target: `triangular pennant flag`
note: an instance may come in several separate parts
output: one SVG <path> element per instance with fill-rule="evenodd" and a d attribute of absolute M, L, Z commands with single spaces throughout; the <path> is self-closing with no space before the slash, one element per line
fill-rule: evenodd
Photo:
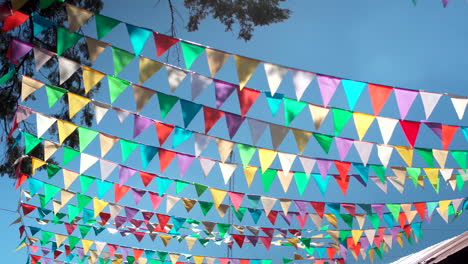
<path fill-rule="evenodd" d="M 72 160 L 77 157 L 80 153 L 80 152 L 76 150 L 69 147 L 65 146 L 63 150 L 63 157 L 62 161 L 63 165 L 65 165 L 69 163 Z"/>
<path fill-rule="evenodd" d="M 167 117 L 166 116 L 173 107 L 179 100 L 179 98 L 174 96 L 172 96 L 165 94 L 161 93 L 157 93 L 158 100 L 160 108 L 160 113 L 163 118 Z"/>
<path fill-rule="evenodd" d="M 448 151 L 444 150 L 433 149 L 432 152 L 433 156 L 438 163 L 441 168 L 445 168 L 445 165 L 448 154 Z"/>
<path fill-rule="evenodd" d="M 229 58 L 230 54 L 224 52 L 209 48 L 206 48 L 206 52 L 207 60 L 210 71 L 212 77 L 214 77 L 216 74 L 221 68 L 227 60 Z"/>
<path fill-rule="evenodd" d="M 57 120 L 56 118 L 44 115 L 40 113 L 36 113 L 37 134 L 37 137 L 41 137 Z"/>
<path fill-rule="evenodd" d="M 251 136 L 252 140 L 252 144 L 256 145 L 258 141 L 263 134 L 265 130 L 268 125 L 267 123 L 252 119 L 249 118 L 248 121 Z"/>
<path fill-rule="evenodd" d="M 267 102 L 271 112 L 273 116 L 275 116 L 283 100 L 284 96 L 284 95 L 278 93 L 274 95 L 273 95 L 269 92 L 264 92 L 264 93 L 266 96 Z"/>
<path fill-rule="evenodd" d="M 188 154 L 178 153 L 177 154 L 177 158 L 179 170 L 181 177 L 183 177 L 193 162 L 195 158 L 196 157 Z"/>
<path fill-rule="evenodd" d="M 310 179 L 310 173 L 308 174 L 301 172 L 294 172 L 294 177 L 299 194 L 302 196 L 305 190 Z"/>
<path fill-rule="evenodd" d="M 100 145 L 101 157 L 104 157 L 107 153 L 115 144 L 115 143 L 119 141 L 119 138 L 109 135 L 101 133 L 99 135 L 100 141 Z"/>
<path fill-rule="evenodd" d="M 276 198 L 271 197 L 261 196 L 261 200 L 263 205 L 263 208 L 266 215 L 269 215 L 270 212 L 274 206 L 277 200 Z"/>
<path fill-rule="evenodd" d="M 96 123 L 99 124 L 103 118 L 110 108 L 110 105 L 109 105 L 95 101 L 92 101 L 92 103 L 94 107 L 94 114 L 96 119 Z"/>
<path fill-rule="evenodd" d="M 80 173 L 83 173 L 89 168 L 96 163 L 99 159 L 96 157 L 85 153 L 81 153 L 80 158 Z"/>
<path fill-rule="evenodd" d="M 395 88 L 394 91 L 397 103 L 397 104 L 400 114 L 401 119 L 405 119 L 407 114 L 419 92 L 414 90 L 410 90 L 398 88 Z"/>
<path fill-rule="evenodd" d="M 248 166 L 257 148 L 253 146 L 239 143 L 237 143 L 237 145 L 243 166 L 244 168 Z"/>
<path fill-rule="evenodd" d="M 340 155 L 340 160 L 342 160 L 343 161 L 346 157 L 354 141 L 353 140 L 339 137 L 335 137 L 335 141 L 338 151 L 339 157 Z"/>
<path fill-rule="evenodd" d="M 44 83 L 24 75 L 22 77 L 21 100 L 23 101 L 30 95 L 40 88 L 44 86 Z"/>
<path fill-rule="evenodd" d="M 107 77 L 108 79 L 109 91 L 111 103 L 113 103 L 117 98 L 130 84 L 131 83 L 127 81 L 113 76 L 108 75 Z"/>
<path fill-rule="evenodd" d="M 278 180 L 279 178 L 282 187 L 285 193 L 288 191 L 290 184 L 294 175 L 293 172 L 288 172 L 287 174 L 283 171 L 278 171 L 277 176 L 278 174 Z"/>
<path fill-rule="evenodd" d="M 273 150 L 261 148 L 258 148 L 258 152 L 261 168 L 263 174 L 270 166 L 276 157 L 276 156 L 278 152 Z"/>
<path fill-rule="evenodd" d="M 72 123 L 65 121 L 57 119 L 58 130 L 59 138 L 59 143 L 62 144 L 66 138 L 72 134 L 76 129 L 78 126 Z"/>
<path fill-rule="evenodd" d="M 90 144 L 99 133 L 99 132 L 88 128 L 82 127 L 78 127 L 79 142 L 80 150 L 82 153 L 86 147 Z"/>
<path fill-rule="evenodd" d="M 139 67 L 139 84 L 142 84 L 157 72 L 165 65 L 161 63 L 142 56 L 140 56 Z"/>
<path fill-rule="evenodd" d="M 218 150 L 221 160 L 221 162 L 225 162 L 231 153 L 233 148 L 235 145 L 235 143 L 231 141 L 223 140 L 219 138 L 216 138 L 216 142 L 217 144 Z"/>
<path fill-rule="evenodd" d="M 180 84 L 185 78 L 187 74 L 187 72 L 183 70 L 174 67 L 168 66 L 165 67 L 168 75 L 168 81 L 171 92 L 174 92 Z"/>
<path fill-rule="evenodd" d="M 415 148 L 415 149 L 424 160 L 430 167 L 434 167 L 434 157 L 432 149 L 419 148 Z"/>
<path fill-rule="evenodd" d="M 293 133 L 299 153 L 301 155 L 307 145 L 308 142 L 312 134 L 312 132 L 296 129 L 292 128 Z"/>
<path fill-rule="evenodd" d="M 184 124 L 184 127 L 186 127 L 190 124 L 194 117 L 195 117 L 202 107 L 202 105 L 198 104 L 185 100 L 181 99 L 180 102 Z"/>
<path fill-rule="evenodd" d="M 269 124 L 270 130 L 271 141 L 274 149 L 276 150 L 281 144 L 288 133 L 289 132 L 289 128 L 287 127 L 271 123 Z"/>
<path fill-rule="evenodd" d="M 105 42 L 89 37 L 85 37 L 88 50 L 89 58 L 91 63 L 94 63 L 97 58 L 105 49 L 109 44 Z"/>
<path fill-rule="evenodd" d="M 444 149 L 448 149 L 449 146 L 455 134 L 459 127 L 458 126 L 441 124 L 442 135 L 441 136 L 442 144 Z"/>
<path fill-rule="evenodd" d="M 142 162 L 142 167 L 145 168 L 146 168 L 151 161 L 157 153 L 158 152 L 158 148 L 155 147 L 142 144 L 140 144 L 140 154 Z"/>
<path fill-rule="evenodd" d="M 237 90 L 237 93 L 240 107 L 241 117 L 245 116 L 253 104 L 257 99 L 260 94 L 260 91 L 259 91 L 245 87 L 241 90 Z"/>
<path fill-rule="evenodd" d="M 204 46 L 197 45 L 186 41 L 182 41 L 180 42 L 185 62 L 187 70 L 188 69 L 190 69 L 193 63 L 200 54 L 205 50 Z"/>
<path fill-rule="evenodd" d="M 392 87 L 374 84 L 369 83 L 368 86 L 369 93 L 372 104 L 374 111 L 374 115 L 378 115 L 387 100 L 393 89 Z"/>
<path fill-rule="evenodd" d="M 239 89 L 242 90 L 256 69 L 260 61 L 253 59 L 237 55 L 233 55 L 238 75 L 239 83 Z"/>
<path fill-rule="evenodd" d="M 159 57 L 167 51 L 170 47 L 180 41 L 179 40 L 179 39 L 159 33 L 153 32 L 156 48 L 158 58 Z"/>
<path fill-rule="evenodd" d="M 232 203 L 235 209 L 238 211 L 243 199 L 245 194 L 243 193 L 237 192 L 233 192 L 229 191 L 228 193 Z"/>
<path fill-rule="evenodd" d="M 412 166 L 413 154 L 414 153 L 413 148 L 412 148 L 405 146 L 394 146 L 397 151 L 408 166 Z"/>
<path fill-rule="evenodd" d="M 30 174 L 35 174 L 36 169 L 40 168 L 41 167 L 46 164 L 45 162 L 39 159 L 32 157 L 31 160 L 32 158 L 31 165 L 31 171 L 32 173 Z"/>
<path fill-rule="evenodd" d="M 223 111 L 213 108 L 205 106 L 203 106 L 203 110 L 205 123 L 205 133 L 207 134 L 209 131 L 217 122 L 224 114 L 224 111 Z"/>
<path fill-rule="evenodd" d="M 129 52 L 125 50 L 112 46 L 112 52 L 114 68 L 114 75 L 117 76 L 135 57 L 135 54 Z"/>
<path fill-rule="evenodd" d="M 68 17 L 69 29 L 70 32 L 74 32 L 89 20 L 89 19 L 95 14 L 90 11 L 81 8 L 70 4 L 66 4 L 66 9 Z"/>
<path fill-rule="evenodd" d="M 39 71 L 45 63 L 49 61 L 52 57 L 54 54 L 51 52 L 47 50 L 42 49 L 35 47 L 33 49 L 34 55 L 34 59 L 35 63 L 36 71 Z"/>
<path fill-rule="evenodd" d="M 237 164 L 227 163 L 218 163 L 219 166 L 224 180 L 224 183 L 227 184 L 231 177 L 237 167 Z"/>
<path fill-rule="evenodd" d="M 216 208 L 218 208 L 224 199 L 227 193 L 226 191 L 218 189 L 212 188 L 210 188 L 210 190 L 213 200 L 213 202 Z"/>
<path fill-rule="evenodd" d="M 462 120 L 468 103 L 468 98 L 464 97 L 461 97 L 451 96 L 451 101 L 454 108 L 456 112 L 459 119 Z"/>
<path fill-rule="evenodd" d="M 313 134 L 314 138 L 315 138 L 326 154 L 327 153 L 328 153 L 330 149 L 331 144 L 333 140 L 333 137 L 329 135 L 314 133 Z"/>
<path fill-rule="evenodd" d="M 199 157 L 200 165 L 202 169 L 202 171 L 205 177 L 207 177 L 209 173 L 213 167 L 216 162 L 214 160 L 208 159 L 203 158 Z"/>
<path fill-rule="evenodd" d="M 195 98 L 199 96 L 201 92 L 205 90 L 212 82 L 213 84 L 213 79 L 210 78 L 196 73 L 191 73 L 191 95 L 192 101 L 196 99 Z"/>
<path fill-rule="evenodd" d="M 44 160 L 47 161 L 56 151 L 60 146 L 60 144 L 53 142 L 45 140 L 44 143 Z"/>
<path fill-rule="evenodd" d="M 355 149 L 356 149 L 363 164 L 366 166 L 370 156 L 374 144 L 369 142 L 361 141 L 355 141 L 354 143 Z"/>
<path fill-rule="evenodd" d="M 88 98 L 78 95 L 72 93 L 68 93 L 69 116 L 69 117 L 71 120 L 76 113 L 77 113 L 88 104 L 91 100 Z"/>
<path fill-rule="evenodd" d="M 420 122 L 404 120 L 399 120 L 400 125 L 407 139 L 409 144 L 413 147 L 417 138 L 421 122 L 420 124 Z"/>
<path fill-rule="evenodd" d="M 139 144 L 135 142 L 120 138 L 119 140 L 120 142 L 121 149 L 122 161 L 124 162 L 136 148 Z"/>
<path fill-rule="evenodd" d="M 265 62 L 264 63 L 264 67 L 271 94 L 274 95 L 276 92 L 284 77 L 288 71 L 288 68 L 278 65 Z"/>
<path fill-rule="evenodd" d="M 388 167 L 388 164 L 390 160 L 393 151 L 393 147 L 388 145 L 383 145 L 377 144 L 377 146 L 378 156 L 381 162 L 384 167 Z"/>
<path fill-rule="evenodd" d="M 269 188 L 270 190 L 271 185 L 276 177 L 277 171 L 272 169 L 267 169 L 266 171 L 261 174 L 262 183 L 264 191 L 264 192 L 268 192 Z"/>
<path fill-rule="evenodd" d="M 290 69 L 294 86 L 296 96 L 297 100 L 300 100 L 305 91 L 316 75 L 315 73 L 298 70 L 296 70 Z"/>
<path fill-rule="evenodd" d="M 141 134 L 144 131 L 151 125 L 154 123 L 152 119 L 147 118 L 143 116 L 138 115 L 134 115 L 134 131 L 133 136 L 134 138 Z"/>
<path fill-rule="evenodd" d="M 79 69 L 80 69 L 81 65 L 78 63 L 61 56 L 58 57 L 59 67 L 59 85 L 63 84 L 66 81 Z"/>
<path fill-rule="evenodd" d="M 80 40 L 83 38 L 83 35 L 76 33 L 72 30 L 71 33 L 66 29 L 62 27 L 57 27 L 57 56 L 61 56 L 65 51 L 74 45 Z"/>
<path fill-rule="evenodd" d="M 234 114 L 226 112 L 225 115 L 226 122 L 228 130 L 228 133 L 231 139 L 233 138 L 244 121 L 245 119 L 244 117 Z"/>
<path fill-rule="evenodd" d="M 341 131 L 347 123 L 353 114 L 351 111 L 344 110 L 339 108 L 332 108 L 333 117 L 334 123 L 334 133 L 337 137 L 339 135 Z"/>
<path fill-rule="evenodd" d="M 57 86 L 47 85 L 46 86 L 46 91 L 48 100 L 48 104 L 50 108 L 65 94 L 67 93 L 67 90 Z"/>
<path fill-rule="evenodd" d="M 296 156 L 295 154 L 284 153 L 282 152 L 278 152 L 278 156 L 280 161 L 283 172 L 285 175 L 289 174 L 289 172 L 295 160 Z"/>
<path fill-rule="evenodd" d="M 214 79 L 214 83 L 215 89 L 216 103 L 216 107 L 218 108 L 222 106 L 223 104 L 227 99 L 233 92 L 237 87 L 238 86 L 227 82 L 226 82 Z"/>
<path fill-rule="evenodd" d="M 134 51 L 137 56 L 140 55 L 141 52 L 147 40 L 151 34 L 152 33 L 150 30 L 135 26 L 130 24 L 126 24 L 127 30 L 129 34 L 130 40 Z"/>
<path fill-rule="evenodd" d="M 327 108 L 310 104 L 309 103 L 309 108 L 314 124 L 316 130 L 318 130 L 325 119 L 329 112 L 329 108 Z"/>
<path fill-rule="evenodd" d="M 165 149 L 160 148 L 158 152 L 160 163 L 160 171 L 163 172 L 167 167 L 176 155 L 177 153 L 173 151 Z"/>
<path fill-rule="evenodd" d="M 322 99 L 324 107 L 328 105 L 336 90 L 336 89 L 340 83 L 341 79 L 336 77 L 324 75 L 317 75 L 317 79 Z"/>
<path fill-rule="evenodd" d="M 52 21 L 43 17 L 36 13 L 33 13 L 32 15 L 33 29 L 33 34 L 34 36 L 38 36 L 40 33 L 49 28 L 56 25 L 57 24 Z M 9 13 L 8 15 L 11 17 Z M 5 18 L 8 19 L 8 18 L 9 17 Z"/>
<path fill-rule="evenodd" d="M 380 130 L 383 141 L 384 144 L 388 144 L 389 141 L 392 136 L 397 123 L 398 123 L 398 120 L 384 117 L 376 117 Z"/>
<path fill-rule="evenodd" d="M 375 118 L 375 116 L 363 113 L 361 113 L 355 112 L 354 114 L 353 112 L 353 117 L 357 133 L 358 133 L 359 139 L 359 141 L 363 139 L 370 126 L 373 122 Z"/>
<path fill-rule="evenodd" d="M 210 142 L 212 138 L 211 137 L 196 133 L 194 139 L 195 137 L 195 156 L 197 156 L 198 157 L 208 145 Z"/>
<path fill-rule="evenodd" d="M 435 107 L 439 101 L 442 95 L 443 94 L 438 93 L 434 93 L 422 91 L 419 92 L 422 101 L 426 119 L 429 119 L 430 115 L 431 115 Z"/>
<path fill-rule="evenodd" d="M 244 173 L 246 180 L 247 183 L 250 188 L 250 186 L 254 178 L 255 174 L 258 169 L 258 167 L 250 166 L 250 165 L 244 168 Z"/>
<path fill-rule="evenodd" d="M 156 91 L 150 89 L 134 84 L 133 85 L 134 95 L 137 108 L 136 106 L 136 110 L 138 114 L 146 104 L 156 92 Z"/>
<path fill-rule="evenodd" d="M 106 74 L 86 66 L 82 66 L 83 74 L 83 82 L 85 90 L 85 93 L 88 93 L 95 85 L 99 83 L 104 76 L 106 76 Z"/>
<path fill-rule="evenodd" d="M 299 101 L 293 100 L 295 99 L 284 98 L 283 101 L 284 105 L 285 117 L 285 122 L 286 126 L 289 126 L 290 124 L 294 119 L 304 108 L 307 104 L 306 102 Z"/>
<path fill-rule="evenodd" d="M 352 112 L 364 88 L 367 84 L 366 83 L 350 80 L 343 79 L 342 82 L 347 101 L 348 101 L 349 108 Z"/>
<path fill-rule="evenodd" d="M 451 150 L 450 152 L 452 156 L 460 167 L 466 172 L 467 162 L 467 151 L 455 150 Z"/>
<path fill-rule="evenodd" d="M 439 169 L 437 168 L 424 168 L 424 170 L 429 181 L 432 185 L 434 189 L 438 194 L 439 190 Z"/>

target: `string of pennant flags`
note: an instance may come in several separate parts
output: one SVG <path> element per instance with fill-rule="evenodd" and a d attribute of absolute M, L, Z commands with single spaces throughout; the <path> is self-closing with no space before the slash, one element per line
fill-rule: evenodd
<path fill-rule="evenodd" d="M 20 201 L 18 207 L 21 243 L 18 248 L 26 247 L 28 251 L 28 264 L 77 263 L 226 264 L 319 263 L 345 263 L 350 253 L 355 259 L 379 256 L 389 251 L 395 241 L 403 247 L 404 237 L 410 244 L 422 238 L 422 223 L 430 222 L 435 210 L 447 224 L 451 215 L 453 221 L 468 208 L 466 197 L 429 201 L 394 203 L 361 203 L 314 201 L 226 190 L 138 169 L 124 164 L 138 147 L 143 169 L 158 155 L 160 174 L 164 172 L 171 162 L 176 158 L 181 178 L 187 173 L 196 159 L 200 162 L 201 171 L 206 178 L 217 163 L 225 184 L 233 183 L 232 176 L 237 168 L 242 168 L 249 188 L 259 168 L 264 192 L 268 192 L 276 177 L 286 194 L 294 177 L 299 195 L 303 196 L 312 177 L 324 197 L 330 178 L 334 178 L 342 192 L 346 194 L 351 176 L 366 187 L 369 178 L 385 193 L 388 180 L 402 194 L 407 177 L 417 186 L 424 187 L 425 177 L 438 193 L 441 179 L 460 191 L 467 181 L 466 162 L 468 151 L 449 148 L 453 139 L 460 129 L 468 142 L 468 126 L 405 119 L 419 96 L 427 120 L 443 97 L 448 97 L 459 120 L 463 120 L 468 100 L 466 96 L 412 90 L 353 80 L 292 68 L 231 53 L 189 41 L 176 38 L 85 10 L 71 4 L 63 4 L 68 16 L 68 29 L 36 13 L 27 14 L 19 10 L 28 0 L 12 0 L 11 6 L 1 5 L 11 12 L 3 21 L 2 32 L 10 32 L 30 20 L 35 36 L 50 28 L 57 31 L 56 53 L 12 37 L 6 56 L 12 63 L 9 72 L 0 78 L 1 85 L 18 76 L 14 64 L 32 50 L 37 71 L 54 56 L 58 59 L 59 86 L 81 69 L 85 95 L 106 77 L 109 88 L 110 104 L 72 93 L 63 88 L 23 75 L 21 79 L 21 96 L 22 102 L 45 86 L 49 110 L 64 97 L 70 121 L 62 120 L 19 104 L 9 136 L 15 135 L 15 145 L 24 143 L 24 155 L 13 164 L 17 167 L 17 187 L 28 202 Z M 132 235 L 138 242 L 159 237 L 164 247 L 171 247 L 170 241 L 185 242 L 190 252 L 197 243 L 206 248 L 209 244 L 229 247 L 262 246 L 269 250 L 271 245 L 295 248 L 294 256 L 275 259 L 208 256 L 128 246 L 95 240 L 105 229 L 109 235 L 121 234 L 127 243 Z M 86 106 L 92 106 L 97 125 L 112 108 L 122 125 L 129 115 L 133 116 L 133 139 L 154 124 L 159 147 L 109 134 L 73 123 L 72 119 Z M 68 49 L 85 39 L 92 64 L 109 45 L 112 50 L 114 74 L 108 74 L 64 57 Z M 191 98 L 185 99 L 142 86 L 163 67 L 167 73 L 169 88 L 173 93 L 190 74 Z M 175 45 L 180 45 L 185 64 L 183 68 L 141 56 L 142 49 L 152 35 L 158 58 Z M 246 116 L 262 93 L 274 117 L 283 104 L 285 126 Z M 158 100 L 160 116 L 165 119 L 179 101 L 184 128 L 176 125 L 173 120 L 164 122 L 141 115 L 141 111 L 155 94 Z M 333 115 L 334 134 L 319 133 L 289 126 L 305 108 L 309 109 L 314 127 L 317 132 L 328 116 Z M 125 24 L 134 53 L 101 40 L 119 24 Z M 422 123 L 439 137 L 443 149 L 415 146 Z M 327 157 L 334 141 L 340 160 L 302 154 L 312 135 Z M 231 56 L 234 61 L 239 83 L 232 83 L 214 78 Z M 129 86 L 133 87 L 136 112 L 112 105 Z M 245 86 L 262 64 L 270 91 L 263 91 Z M 139 83 L 134 83 L 117 76 L 138 56 L 139 62 Z M 366 86 L 374 114 L 358 112 L 354 110 Z M 400 119 L 379 116 L 393 92 Z M 250 130 L 252 145 L 232 140 L 246 119 Z M 214 85 L 215 107 L 194 102 L 210 85 Z M 301 99 L 315 81 L 321 96 L 322 106 Z M 230 140 L 208 134 L 224 115 Z M 202 53 L 206 54 L 210 77 L 190 70 Z M 291 129 L 299 153 L 277 151 Z M 375 119 L 378 124 L 383 143 L 363 141 Z M 296 99 L 278 92 L 288 71 L 291 76 Z M 97 39 L 75 32 L 93 17 L 97 31 Z M 398 123 L 408 142 L 408 146 L 388 144 Z M 239 104 L 239 114 L 220 109 L 235 90 Z M 348 105 L 348 109 L 331 106 L 337 88 L 342 86 Z M 352 116 L 358 139 L 338 137 Z M 204 132 L 199 132 L 187 128 L 199 112 L 203 112 Z M 118 142 L 121 150 L 121 163 L 103 159 Z M 36 120 L 36 134 L 23 130 L 20 126 L 34 113 Z M 190 217 L 197 203 L 201 212 L 198 219 L 173 213 L 181 203 Z M 194 141 L 194 155 L 174 150 L 192 137 Z M 216 142 L 220 159 L 202 156 L 211 141 Z M 268 126 L 273 149 L 256 144 Z M 100 157 L 83 152 L 99 137 Z M 207 221 L 213 207 L 222 219 L 228 214 L 228 223 Z M 394 148 L 407 166 L 389 165 Z M 430 167 L 413 167 L 414 149 Z M 347 161 L 349 152 L 353 146 L 362 162 Z M 65 145 L 74 132 L 78 137 L 78 149 Z M 100 177 L 88 175 L 86 171 L 99 162 Z M 445 168 L 448 152 L 460 168 Z M 79 156 L 79 172 L 64 167 Z M 380 164 L 368 163 L 375 144 Z M 130 186 L 126 181 L 140 176 L 143 187 Z M 40 0 L 39 9 L 47 8 L 57 0 Z M 51 161 L 59 148 L 62 152 L 61 165 Z M 148 203 L 148 198 L 153 209 L 137 208 L 126 204 L 132 201 L 137 207 Z M 262 214 L 271 223 L 271 227 L 258 224 Z M 45 134 L 58 134 L 58 143 L 45 138 Z M 298 158 L 304 170 L 299 171 L 291 169 Z M 235 146 L 241 162 L 232 162 Z M 183 192 L 189 185 L 193 186 L 191 198 Z M 258 153 L 259 167 L 252 164 L 254 153 Z M 162 148 L 171 134 L 173 143 L 170 147 Z M 282 169 L 271 168 L 277 156 Z M 248 212 L 254 225 L 246 224 L 244 216 Z M 31 154 L 38 147 L 42 148 L 42 157 Z M 27 164 L 32 173 L 21 172 L 22 164 Z M 309 217 L 317 229 L 306 228 Z M 63 180 L 63 187 L 55 183 L 59 177 Z M 386 175 L 389 166 L 395 176 Z M 43 168 L 47 176 L 39 179 Z M 231 215 L 238 220 L 238 224 L 232 223 Z M 278 214 L 285 221 L 278 224 Z M 199 200 L 204 193 L 208 200 Z M 376 176 L 370 175 L 370 167 Z M 450 2 L 443 0 L 444 7 Z M 170 194 L 174 188 L 177 195 Z"/>

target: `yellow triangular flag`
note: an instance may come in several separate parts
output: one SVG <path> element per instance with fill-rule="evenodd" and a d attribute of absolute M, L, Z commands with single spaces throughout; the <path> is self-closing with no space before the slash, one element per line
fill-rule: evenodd
<path fill-rule="evenodd" d="M 180 254 L 176 253 L 169 253 L 170 261 L 171 259 L 172 264 L 176 264 L 179 258 Z"/>
<path fill-rule="evenodd" d="M 366 215 L 364 214 L 356 214 L 355 218 L 358 223 L 360 229 L 362 229 L 366 218 Z"/>
<path fill-rule="evenodd" d="M 65 190 L 61 190 L 61 204 L 62 208 L 64 206 L 74 197 L 75 193 Z"/>
<path fill-rule="evenodd" d="M 146 264 L 148 260 L 146 259 L 148 258 L 140 257 L 138 260 L 138 264 Z"/>
<path fill-rule="evenodd" d="M 210 191 L 213 198 L 213 202 L 216 208 L 220 207 L 219 206 L 223 201 L 227 193 L 228 192 L 223 190 L 212 188 L 210 188 Z"/>
<path fill-rule="evenodd" d="M 221 161 L 224 163 L 229 156 L 232 151 L 233 147 L 234 147 L 235 143 L 230 141 L 224 140 L 217 138 L 216 141 L 220 157 L 221 157 Z"/>
<path fill-rule="evenodd" d="M 21 100 L 23 101 L 30 95 L 38 89 L 45 85 L 44 84 L 44 83 L 24 75 L 22 77 Z"/>
<path fill-rule="evenodd" d="M 440 213 L 441 215 L 445 215 L 445 212 L 446 214 L 448 208 L 452 201 L 453 200 L 440 200 L 439 203 Z"/>
<path fill-rule="evenodd" d="M 95 63 L 94 62 L 97 58 L 105 49 L 108 45 L 108 44 L 102 41 L 89 37 L 86 36 L 86 41 L 88 49 L 89 57 L 91 63 Z M 85 67 L 87 66 L 82 66 Z"/>
<path fill-rule="evenodd" d="M 261 168 L 263 174 L 269 167 L 277 156 L 277 151 L 272 150 L 268 149 L 258 148 L 258 152 Z"/>
<path fill-rule="evenodd" d="M 189 236 L 185 237 L 185 240 L 187 244 L 188 249 L 191 250 L 192 250 L 193 247 L 195 242 L 197 241 L 197 238 L 195 237 L 194 237 Z"/>
<path fill-rule="evenodd" d="M 53 200 L 52 202 L 53 206 L 53 210 L 54 214 L 57 214 L 63 206 L 62 205 L 60 201 Z"/>
<path fill-rule="evenodd" d="M 354 241 L 354 243 L 358 243 L 359 239 L 360 239 L 363 232 L 363 230 L 361 229 L 353 229 L 351 232 L 352 237 Z"/>
<path fill-rule="evenodd" d="M 63 172 L 64 186 L 65 189 L 68 189 L 70 185 L 74 182 L 79 175 L 79 173 L 65 169 L 62 169 Z"/>
<path fill-rule="evenodd" d="M 57 247 L 60 247 L 63 242 L 67 239 L 67 236 L 66 235 L 58 234 L 56 232 L 55 237 L 57 245 Z"/>
<path fill-rule="evenodd" d="M 69 114 L 69 118 L 72 119 L 74 115 L 80 111 L 83 108 L 91 101 L 90 99 L 76 94 L 70 93 L 68 93 Z"/>
<path fill-rule="evenodd" d="M 104 157 L 107 153 L 115 144 L 115 143 L 119 141 L 119 138 L 109 135 L 101 133 L 99 134 L 100 144 L 101 157 Z"/>
<path fill-rule="evenodd" d="M 195 264 L 202 264 L 204 257 L 205 256 L 192 256 L 194 260 Z"/>
<path fill-rule="evenodd" d="M 330 236 L 335 242 L 339 242 L 339 231 L 337 230 L 327 230 L 327 232 Z"/>
<path fill-rule="evenodd" d="M 102 210 L 108 205 L 108 202 L 103 200 L 97 199 L 99 198 L 94 197 L 93 199 L 94 217 L 97 217 Z"/>
<path fill-rule="evenodd" d="M 288 172 L 288 174 L 285 174 L 284 171 L 278 171 L 277 174 L 278 178 L 285 193 L 287 192 L 293 177 L 293 172 Z"/>
<path fill-rule="evenodd" d="M 241 91 L 251 77 L 260 62 L 260 61 L 253 59 L 237 55 L 233 55 L 235 63 L 237 70 L 239 82 L 239 88 Z"/>
<path fill-rule="evenodd" d="M 395 145 L 395 148 L 401 157 L 406 163 L 407 165 L 411 167 L 412 166 L 413 154 L 413 148 L 405 146 L 401 146 Z"/>
<path fill-rule="evenodd" d="M 106 74 L 86 66 L 82 66 L 83 72 L 83 82 L 85 90 L 85 93 L 88 93 L 96 84 L 100 82 L 103 77 L 107 75 Z"/>
<path fill-rule="evenodd" d="M 293 245 L 297 250 L 298 247 L 298 242 L 299 238 L 295 237 L 291 237 L 290 239 L 288 236 L 287 241 Z"/>
<path fill-rule="evenodd" d="M 32 174 L 35 174 L 36 169 L 37 169 L 42 166 L 46 164 L 47 163 L 43 161 L 34 157 L 31 157 L 32 161 L 31 160 L 32 167 L 31 172 L 32 170 Z"/>
<path fill-rule="evenodd" d="M 172 235 L 163 234 L 159 234 L 159 236 L 161 239 L 164 245 L 167 246 L 171 239 L 172 239 Z"/>
<path fill-rule="evenodd" d="M 70 4 L 66 4 L 66 8 L 68 16 L 69 30 L 70 32 L 74 32 L 80 27 L 88 21 L 94 14 L 93 12 L 86 10 L 76 6 Z"/>
<path fill-rule="evenodd" d="M 293 128 L 292 130 L 295 138 L 296 144 L 298 148 L 299 152 L 299 154 L 302 154 L 312 134 L 312 132 L 296 129 Z"/>
<path fill-rule="evenodd" d="M 292 201 L 291 199 L 281 198 L 279 199 L 280 203 L 280 204 L 284 214 L 287 215 L 288 213 L 288 211 Z"/>
<path fill-rule="evenodd" d="M 328 222 L 336 228 L 338 228 L 337 225 L 337 218 L 334 214 L 330 213 L 328 213 L 324 214 L 324 215 Z"/>
<path fill-rule="evenodd" d="M 134 90 L 134 95 L 137 107 L 137 112 L 140 112 L 141 110 L 144 106 L 151 98 L 156 92 L 156 91 L 137 85 L 134 84 L 133 86 Z"/>
<path fill-rule="evenodd" d="M 424 168 L 424 170 L 429 181 L 432 185 L 438 194 L 439 190 L 439 168 Z"/>
<path fill-rule="evenodd" d="M 329 109 L 324 107 L 315 105 L 309 104 L 309 108 L 314 124 L 316 130 L 318 130 L 325 119 L 329 112 Z"/>
<path fill-rule="evenodd" d="M 83 239 L 81 240 L 84 252 L 84 254 L 86 254 L 94 242 L 93 240 Z"/>
<path fill-rule="evenodd" d="M 14 250 L 15 252 L 27 245 L 27 244 L 28 243 L 24 242 L 21 244 Z"/>
<path fill-rule="evenodd" d="M 141 56 L 140 55 L 139 68 L 139 84 L 143 83 L 147 80 L 164 66 L 165 65 L 157 61 Z"/>
<path fill-rule="evenodd" d="M 59 140 L 60 144 L 62 144 L 66 138 L 72 134 L 76 129 L 78 126 L 72 123 L 62 120 L 57 119 L 58 131 L 59 136 Z"/>
<path fill-rule="evenodd" d="M 355 113 L 357 112 L 353 113 L 353 117 L 355 125 L 356 130 L 358 134 L 360 140 L 362 140 L 368 130 L 370 126 L 373 122 L 375 118 L 375 116 L 369 114 L 361 113 Z"/>
<path fill-rule="evenodd" d="M 51 141 L 45 140 L 44 141 L 44 160 L 48 160 L 56 151 L 60 146 L 60 144 Z"/>
<path fill-rule="evenodd" d="M 244 173 L 246 180 L 247 183 L 249 188 L 254 178 L 255 174 L 258 169 L 258 167 L 256 167 L 248 165 L 248 166 L 244 168 Z"/>
<path fill-rule="evenodd" d="M 229 58 L 230 54 L 220 51 L 208 48 L 205 49 L 206 52 L 207 60 L 210 71 L 212 77 L 214 77 L 216 74 L 221 68 L 227 60 Z"/>

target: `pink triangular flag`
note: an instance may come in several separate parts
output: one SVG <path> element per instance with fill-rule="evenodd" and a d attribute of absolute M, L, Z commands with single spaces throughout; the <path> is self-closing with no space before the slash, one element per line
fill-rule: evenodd
<path fill-rule="evenodd" d="M 336 77 L 324 75 L 317 75 L 317 78 L 324 106 L 328 105 L 336 90 L 341 80 L 341 79 Z"/>
<path fill-rule="evenodd" d="M 394 91 L 398 107 L 400 113 L 401 119 L 405 119 L 405 118 L 415 99 L 418 94 L 418 91 L 398 88 L 394 88 Z"/>
<path fill-rule="evenodd" d="M 196 157 L 189 154 L 179 153 L 177 153 L 177 158 L 179 170 L 181 177 L 183 177 L 193 162 L 195 158 Z"/>
<path fill-rule="evenodd" d="M 336 137 L 335 136 L 335 141 L 338 151 L 340 158 L 342 161 L 345 159 L 354 141 L 346 138 Z"/>

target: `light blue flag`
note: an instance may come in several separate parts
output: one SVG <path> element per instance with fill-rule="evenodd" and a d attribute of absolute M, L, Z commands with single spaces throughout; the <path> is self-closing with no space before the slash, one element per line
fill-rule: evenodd
<path fill-rule="evenodd" d="M 342 79 L 342 83 L 349 106 L 350 110 L 353 110 L 363 90 L 366 85 L 366 83 L 355 81 Z"/>

